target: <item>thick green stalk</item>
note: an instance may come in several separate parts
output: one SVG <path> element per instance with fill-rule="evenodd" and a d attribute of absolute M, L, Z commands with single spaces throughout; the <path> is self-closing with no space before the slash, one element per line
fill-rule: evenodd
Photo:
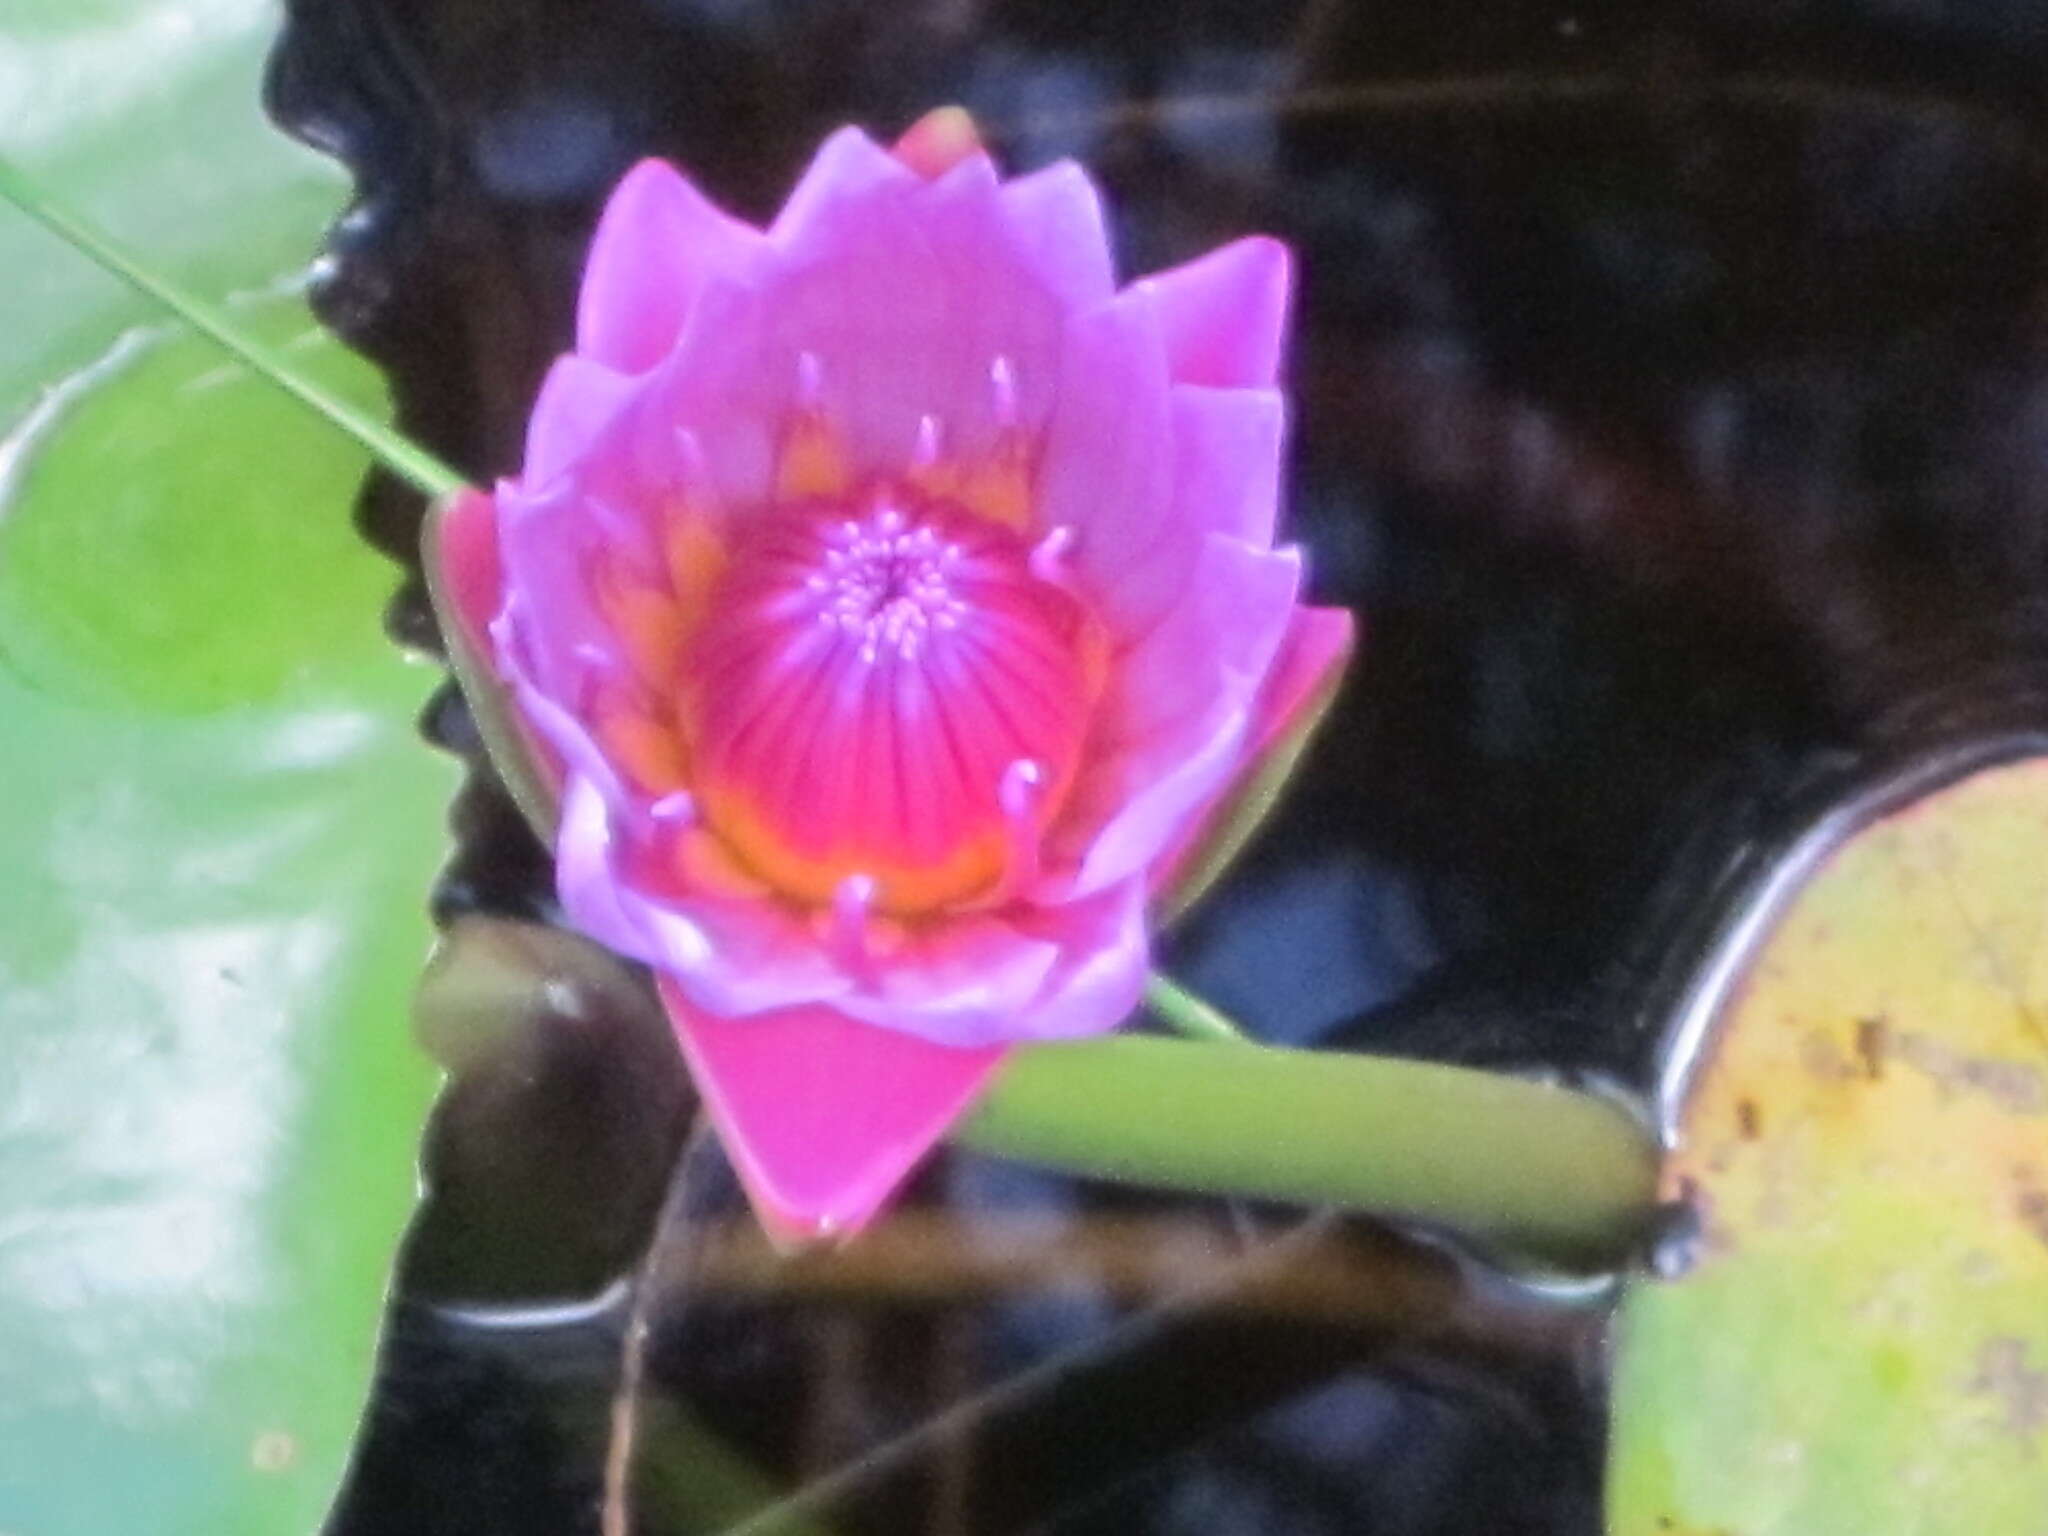
<path fill-rule="evenodd" d="M 1657 1150 L 1648 1129 L 1621 1105 L 1590 1094 L 1518 1078 L 1417 1061 L 1238 1044 L 1229 1048 L 1157 1037 L 1114 1035 L 1088 1041 L 1045 1045 L 1015 1052 L 988 1097 L 955 1133 L 955 1141 L 979 1150 L 1101 1178 L 1220 1194 L 1321 1204 L 1426 1220 L 1546 1261 L 1597 1268 L 1617 1263 L 1642 1236 L 1656 1199 Z"/>
<path fill-rule="evenodd" d="M 215 306 L 151 271 L 102 232 L 57 203 L 20 169 L 0 156 L 0 194 L 118 278 L 148 296 L 365 447 L 385 467 L 431 498 L 460 489 L 466 482 L 462 476 L 405 437 L 304 376 L 272 349 L 248 336 Z"/>

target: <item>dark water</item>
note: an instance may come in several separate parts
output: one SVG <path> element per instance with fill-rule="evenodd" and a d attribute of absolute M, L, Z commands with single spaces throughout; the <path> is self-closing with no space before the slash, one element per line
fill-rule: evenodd
<path fill-rule="evenodd" d="M 1154 268 L 1251 229 L 1283 235 L 1302 256 L 1293 527 L 1310 549 L 1318 599 L 1356 605 L 1366 642 L 1338 711 L 1277 825 L 1171 947 L 1173 968 L 1268 1037 L 1648 1082 L 1657 992 L 1712 896 L 1842 786 L 1937 742 L 2042 719 L 2048 408 L 2040 281 L 2048 235 L 2048 11 L 2020 0 L 1565 5 L 744 0 L 295 0 L 273 67 L 275 115 L 356 170 L 359 201 L 335 231 L 322 315 L 387 370 L 408 430 L 478 476 L 512 468 L 533 383 L 566 338 L 582 246 L 604 190 L 633 158 L 666 153 L 738 209 L 769 212 L 820 135 L 846 119 L 894 132 L 936 102 L 967 102 L 1015 167 L 1080 155 L 1111 189 L 1127 271 Z M 715 1155 L 700 1156 L 653 1286 L 635 1506 L 646 1532 L 732 1527 L 706 1436 L 776 1487 L 845 1490 L 814 1518 L 845 1532 L 1593 1533 L 1602 1435 L 1597 1312 L 1499 1287 L 1429 1246 L 1358 1222 L 1297 1240 L 1280 1273 L 1190 1303 L 1185 1282 L 1284 1234 L 1300 1215 L 1146 1197 L 954 1156 L 924 1180 L 913 1221 L 856 1275 L 758 1270 Z M 632 979 L 592 973 L 576 1010 L 535 1013 L 457 1075 L 427 1149 L 433 1190 L 405 1259 L 375 1417 L 337 1532 L 595 1532 L 627 1303 L 549 1314 L 629 1272 L 646 1247 L 691 1110 L 660 1027 Z M 480 764 L 459 801 L 437 916 L 549 917 L 547 861 Z M 362 530 L 408 571 L 389 616 L 396 639 L 433 646 L 416 576 L 417 499 L 381 479 L 365 488 Z M 475 758 L 468 722 L 451 694 L 425 720 L 432 740 Z"/>

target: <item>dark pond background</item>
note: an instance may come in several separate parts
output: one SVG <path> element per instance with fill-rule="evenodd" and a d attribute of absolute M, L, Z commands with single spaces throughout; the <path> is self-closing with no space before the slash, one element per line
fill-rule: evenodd
<path fill-rule="evenodd" d="M 2028 0 L 1722 0 L 1661 4 L 816 0 L 294 0 L 270 81 L 277 120 L 351 164 L 359 183 L 316 297 L 324 319 L 389 372 L 406 428 L 477 476 L 514 468 L 530 391 L 567 334 L 582 248 L 604 191 L 641 154 L 665 153 L 739 210 L 768 214 L 820 136 L 847 119 L 890 134 L 936 103 L 966 102 L 1015 168 L 1080 156 L 1109 188 L 1127 272 L 1159 267 L 1254 229 L 1288 238 L 1302 259 L 1292 526 L 1310 549 L 1317 596 L 1362 613 L 1362 657 L 1293 798 L 1252 855 L 1170 945 L 1173 969 L 1264 1035 L 1648 1084 L 1661 995 L 1711 900 L 1842 786 L 1929 743 L 2043 717 L 2048 391 L 2041 286 L 2048 229 L 2048 8 Z M 1251 1253 L 1299 1215 L 1149 1197 L 955 1155 L 930 1171 L 909 1219 L 857 1275 L 757 1267 L 716 1153 L 698 1150 L 640 1311 L 651 1327 L 634 1499 L 645 1532 L 730 1528 L 746 1476 L 846 1495 L 808 1517 L 840 1532 L 1573 1533 L 1599 1529 L 1600 1308 L 1509 1287 L 1427 1242 L 1358 1223 L 1292 1238 L 1291 1277 L 1192 1301 L 1175 1289 L 1188 1262 Z M 372 1423 L 336 1536 L 597 1531 L 629 1273 L 647 1246 L 691 1108 L 638 979 L 591 961 L 561 995 L 461 1061 L 427 1148 L 431 1195 L 406 1254 Z M 547 860 L 480 763 L 453 814 L 458 847 L 435 898 L 440 919 L 551 917 Z M 417 498 L 384 479 L 365 487 L 362 531 L 406 570 L 389 621 L 398 642 L 435 645 L 416 575 Z M 434 743 L 476 757 L 460 700 L 445 693 L 423 723 Z"/>

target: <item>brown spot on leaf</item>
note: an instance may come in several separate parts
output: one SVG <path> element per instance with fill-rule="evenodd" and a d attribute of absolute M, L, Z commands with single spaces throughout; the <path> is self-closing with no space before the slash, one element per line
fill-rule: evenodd
<path fill-rule="evenodd" d="M 1995 1057 L 1971 1056 L 1957 1051 L 1930 1036 L 1914 1032 L 1899 1031 L 1892 1036 L 1892 1057 L 1918 1070 L 1951 1092 L 1982 1094 L 2010 1113 L 2029 1116 L 2048 1114 L 2048 1084 L 2039 1069 L 2024 1063 Z"/>
<path fill-rule="evenodd" d="M 1739 1136 L 1746 1141 L 1756 1141 L 1761 1133 L 1761 1112 L 1755 1100 L 1750 1098 L 1742 1098 L 1737 1105 L 1737 1119 Z"/>
<path fill-rule="evenodd" d="M 1799 1055 L 1801 1067 L 1812 1076 L 1826 1080 L 1840 1080 L 1858 1075 L 1832 1033 L 1825 1029 L 1814 1028 L 1807 1031 L 1801 1041 Z"/>
<path fill-rule="evenodd" d="M 2002 1427 L 2010 1434 L 2030 1442 L 2048 1429 L 2048 1371 L 2028 1365 L 2028 1341 L 2017 1336 L 2001 1336 L 1987 1340 L 1979 1351 L 1977 1375 L 1966 1386 L 1969 1393 L 1997 1398 L 2003 1412 Z"/>
<path fill-rule="evenodd" d="M 2048 1189 L 2043 1188 L 2038 1174 L 2029 1165 L 2021 1164 L 2015 1169 L 2014 1176 L 2016 1187 L 2016 1212 L 2023 1226 L 2044 1245 L 2048 1247 Z"/>
<path fill-rule="evenodd" d="M 1855 1050 L 1865 1076 L 1873 1081 L 1882 1080 L 1890 1035 L 1888 1022 L 1880 1015 L 1859 1020 L 1856 1025 Z"/>

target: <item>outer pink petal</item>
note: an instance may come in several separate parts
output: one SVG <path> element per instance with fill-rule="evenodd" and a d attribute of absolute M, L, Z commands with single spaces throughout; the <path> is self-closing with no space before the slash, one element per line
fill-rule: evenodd
<path fill-rule="evenodd" d="M 593 452 L 613 435 L 621 417 L 639 393 L 638 380 L 595 361 L 573 355 L 563 355 L 551 367 L 538 393 L 528 426 L 521 485 L 539 491 L 572 469 L 587 479 Z"/>
<path fill-rule="evenodd" d="M 1184 598 L 1151 635 L 1120 658 L 1106 710 L 1099 755 L 1087 765 L 1048 847 L 1053 866 L 1047 885 L 1079 896 L 1099 891 L 1141 872 L 1178 840 L 1242 760 L 1254 700 L 1290 623 L 1300 579 L 1298 550 L 1262 550 L 1213 534 L 1204 544 Z"/>
<path fill-rule="evenodd" d="M 649 963 L 674 975 L 679 985 L 706 1008 L 726 1017 L 743 1017 L 790 1006 L 845 996 L 853 984 L 808 928 L 772 903 L 746 899 L 649 895 L 627 883 L 622 901 L 652 939 Z M 700 954 L 693 947 L 701 939 L 708 947 Z"/>
<path fill-rule="evenodd" d="M 878 195 L 900 194 L 920 183 L 918 175 L 857 127 L 845 127 L 832 134 L 818 149 L 770 227 L 768 237 L 785 250 L 803 255 L 807 246 L 833 236 L 837 220 L 864 205 L 871 205 Z"/>
<path fill-rule="evenodd" d="M 797 350 L 776 344 L 773 312 L 763 303 L 758 280 L 712 283 L 692 310 L 677 348 L 649 377 L 648 408 L 634 422 L 637 458 L 650 468 L 664 467 L 670 483 L 680 482 L 701 466 L 715 501 L 729 510 L 754 507 L 772 494 L 780 431 L 796 397 L 798 378 Z"/>
<path fill-rule="evenodd" d="M 1010 1023 L 1005 1036 L 1015 1039 L 1063 1039 L 1108 1032 L 1129 1017 L 1141 1001 L 1150 969 L 1149 929 L 1146 919 L 1146 891 L 1142 881 L 1133 880 L 1091 898 L 1025 912 L 1018 920 L 1025 931 L 1057 943 L 1061 956 L 1037 998 Z"/>
<path fill-rule="evenodd" d="M 998 198 L 1012 239 L 1037 277 L 1065 304 L 1075 310 L 1091 309 L 1109 301 L 1114 295 L 1114 271 L 1099 193 L 1090 177 L 1076 162 L 1064 160 L 1002 185 Z"/>
<path fill-rule="evenodd" d="M 642 867 L 644 856 L 635 847 L 638 823 L 630 808 L 609 800 L 593 780 L 572 774 L 566 791 L 556 849 L 558 894 L 569 922 L 594 939 L 671 976 L 700 1006 L 723 1015 L 748 1015 L 831 998 L 848 991 L 852 981 L 829 957 L 810 930 L 774 904 L 657 889 Z"/>
<path fill-rule="evenodd" d="M 442 627 L 448 658 L 472 708 L 476 725 L 506 785 L 539 834 L 545 835 L 556 824 L 563 776 L 561 759 L 517 706 L 515 687 L 498 662 L 494 635 L 505 601 L 497 505 L 491 495 L 467 486 L 439 502 L 425 521 L 422 556 L 436 615 Z"/>
<path fill-rule="evenodd" d="M 587 522 L 588 508 L 576 485 L 560 481 L 547 491 L 535 496 L 510 483 L 500 483 L 497 494 L 499 542 L 508 601 L 492 627 L 499 669 L 508 679 L 522 676 L 545 695 L 572 709 L 588 695 L 591 682 L 624 665 L 617 636 L 597 609 L 589 582 L 589 557 L 600 541 L 599 531 Z"/>
<path fill-rule="evenodd" d="M 836 1004 L 848 1016 L 954 1047 L 980 1046 L 1019 1036 L 1019 1016 L 1040 993 L 1060 957 L 1057 945 L 1048 938 L 1027 934 L 1002 917 L 962 915 L 936 922 L 897 951 L 873 961 L 873 975 Z"/>
<path fill-rule="evenodd" d="M 1296 609 L 1282 647 L 1256 703 L 1248 745 L 1249 756 L 1256 761 L 1291 733 L 1301 712 L 1323 693 L 1334 673 L 1341 671 L 1355 649 L 1357 625 L 1355 614 L 1347 608 L 1303 607 Z"/>
<path fill-rule="evenodd" d="M 594 235 L 585 267 L 577 309 L 577 350 L 589 359 L 625 373 L 644 373 L 674 346 L 686 315 L 708 281 L 743 271 L 766 246 L 761 233 L 716 207 L 670 165 L 651 158 L 636 165 L 613 191 Z"/>
<path fill-rule="evenodd" d="M 1302 727 L 1304 713 L 1324 698 L 1355 649 L 1357 621 L 1350 609 L 1302 606 L 1297 608 L 1267 682 L 1258 694 L 1245 737 L 1242 757 L 1232 777 L 1200 812 L 1189 819 L 1174 846 L 1153 864 L 1148 878 L 1153 895 L 1164 894 L 1194 872 L 1216 834 L 1223 832 L 1234 802 L 1249 786 L 1274 752 L 1286 746 Z"/>
<path fill-rule="evenodd" d="M 573 773 L 565 785 L 556 844 L 556 881 L 558 897 L 569 924 L 588 937 L 625 956 L 652 964 L 656 951 L 636 916 L 621 901 L 622 889 L 614 867 L 610 813 L 600 789 L 587 778 Z"/>
<path fill-rule="evenodd" d="M 1252 237 L 1224 246 L 1182 266 L 1144 280 L 1138 287 L 1150 291 L 1160 310 L 1173 376 L 1177 382 L 1224 387 L 1270 386 L 1277 378 L 1287 326 L 1292 280 L 1292 259 L 1285 244 L 1267 237 Z"/>
<path fill-rule="evenodd" d="M 1174 492 L 1178 522 L 1186 531 L 1190 555 L 1202 533 L 1219 532 L 1261 549 L 1271 546 L 1278 510 L 1286 416 L 1285 402 L 1277 389 L 1217 389 L 1182 384 L 1172 390 L 1171 403 L 1175 449 Z"/>
<path fill-rule="evenodd" d="M 1136 635 L 1151 627 L 1171 604 L 1183 584 L 1186 543 L 1172 516 L 1173 444 L 1166 359 L 1156 314 L 1142 295 L 1127 294 L 1114 302 L 1069 320 L 1061 353 L 1060 389 L 1047 430 L 1040 477 L 1039 515 L 1046 526 L 1075 529 L 1074 562 L 1094 601 L 1121 634 Z"/>
<path fill-rule="evenodd" d="M 668 419 L 690 423 L 709 455 L 722 488 L 739 497 L 758 490 L 764 467 L 761 438 L 796 405 L 800 378 L 814 370 L 820 405 L 845 438 L 859 470 L 877 474 L 899 473 L 910 463 L 927 416 L 937 425 L 942 452 L 970 459 L 988 445 L 998 423 L 998 392 L 991 378 L 998 358 L 1008 363 L 1019 426 L 1033 431 L 1050 409 L 1058 372 L 1061 306 L 1016 252 L 1001 216 L 994 173 L 986 157 L 976 154 L 929 184 L 897 168 L 900 179 L 815 212 L 756 280 L 712 287 L 687 322 L 673 375 L 661 385 Z"/>
<path fill-rule="evenodd" d="M 844 1018 L 825 1007 L 804 1007 L 741 1020 L 718 1018 L 695 1007 L 675 982 L 664 975 L 659 988 L 701 1096 L 763 1224 L 774 1238 L 791 1245 L 842 1238 L 857 1232 L 982 1092 L 1005 1054 L 1001 1047 L 958 1050 Z"/>
<path fill-rule="evenodd" d="M 497 668 L 508 684 L 525 728 L 544 751 L 543 760 L 559 789 L 573 775 L 589 782 L 609 805 L 624 805 L 629 797 L 622 778 L 581 722 L 537 687 L 518 657 L 518 646 L 501 642 Z M 494 636 L 504 634 L 510 607 L 494 627 Z"/>
<path fill-rule="evenodd" d="M 1261 549 L 1212 533 L 1201 542 L 1180 600 L 1156 630 L 1117 659 L 1106 739 L 1119 744 L 1156 743 L 1170 750 L 1173 733 L 1196 730 L 1198 720 L 1222 707 L 1246 709 L 1268 675 L 1293 615 L 1303 562 L 1299 548 Z"/>

